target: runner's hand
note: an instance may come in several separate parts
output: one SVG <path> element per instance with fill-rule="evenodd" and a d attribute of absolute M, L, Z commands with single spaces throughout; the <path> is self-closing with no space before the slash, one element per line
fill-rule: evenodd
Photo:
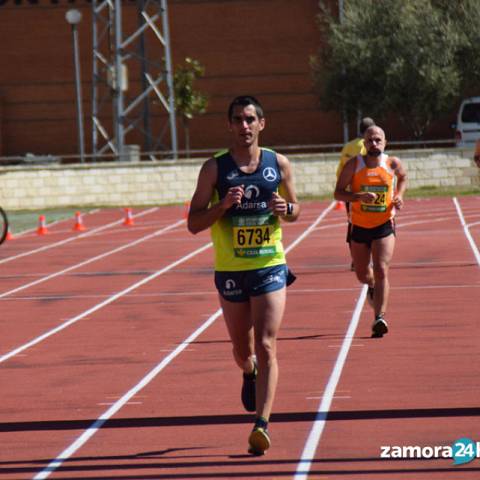
<path fill-rule="evenodd" d="M 372 203 L 377 199 L 377 194 L 373 192 L 359 192 L 355 195 L 357 196 L 357 200 L 367 204 Z"/>
<path fill-rule="evenodd" d="M 244 185 L 239 185 L 241 186 L 231 187 L 222 201 L 223 206 L 226 210 L 233 206 L 233 205 L 237 205 L 241 204 L 242 198 L 244 194 Z"/>
<path fill-rule="evenodd" d="M 396 209 L 397 208 L 399 210 L 403 207 L 404 201 L 403 203 L 403 198 L 399 196 L 395 196 L 392 201 Z"/>
<path fill-rule="evenodd" d="M 287 213 L 287 201 L 277 193 L 273 191 L 272 196 L 272 197 L 268 205 L 274 215 L 281 216 L 285 216 Z"/>

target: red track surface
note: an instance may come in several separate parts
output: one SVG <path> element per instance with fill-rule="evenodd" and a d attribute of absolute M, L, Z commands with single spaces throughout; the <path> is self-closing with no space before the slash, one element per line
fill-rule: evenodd
<path fill-rule="evenodd" d="M 478 197 L 461 197 L 457 207 L 451 198 L 408 201 L 398 220 L 398 243 L 391 271 L 391 298 L 388 316 L 391 332 L 381 340 L 368 337 L 373 312 L 363 303 L 364 291 L 351 272 L 345 242 L 345 212 L 328 210 L 328 202 L 305 202 L 300 222 L 284 225 L 285 246 L 307 233 L 288 254 L 289 264 L 299 278 L 289 290 L 288 306 L 279 341 L 280 381 L 270 429 L 274 445 L 265 457 L 255 458 L 246 454 L 246 442 L 253 418 L 242 411 L 239 395 L 241 375 L 235 368 L 213 285 L 211 249 L 197 250 L 209 243 L 208 232 L 192 237 L 182 223 L 183 207 L 164 207 L 151 211 L 136 211 L 134 227 L 123 226 L 121 210 L 102 210 L 82 217 L 88 229 L 85 233 L 72 232 L 73 220 L 49 226 L 48 236 L 24 235 L 1 246 L 0 253 L 0 386 L 0 480 L 37 478 L 130 479 L 314 478 L 319 479 L 479 479 L 480 459 L 456 467 L 450 459 L 380 459 L 381 446 L 449 446 L 462 436 L 480 441 L 480 409 L 478 405 L 480 260 L 480 206 Z M 360 319 L 354 335 L 346 338 L 348 327 L 355 328 L 355 318 Z M 210 324 L 203 332 L 197 330 L 209 320 Z"/>

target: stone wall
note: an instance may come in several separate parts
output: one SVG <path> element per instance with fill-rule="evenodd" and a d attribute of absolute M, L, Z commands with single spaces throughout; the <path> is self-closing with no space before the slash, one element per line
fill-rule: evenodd
<path fill-rule="evenodd" d="M 160 204 L 183 203 L 189 200 L 194 190 L 202 160 L 179 160 L 158 162 L 131 162 L 60 166 L 13 166 L 0 168 L 0 204 L 7 210 L 34 209 L 64 207 L 156 205 Z M 452 186 L 464 187 L 480 185 L 479 170 L 472 161 L 473 153 L 470 149 L 453 149 L 407 150 L 388 153 L 402 158 L 408 170 L 411 188 L 426 186 Z M 300 197 L 310 197 L 330 194 L 334 187 L 338 153 L 323 154 L 289 155 L 293 167 L 297 191 Z"/>

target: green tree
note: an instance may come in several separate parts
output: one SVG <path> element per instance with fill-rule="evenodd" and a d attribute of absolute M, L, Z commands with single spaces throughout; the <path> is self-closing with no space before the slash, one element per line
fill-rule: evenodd
<path fill-rule="evenodd" d="M 180 115 L 185 134 L 185 147 L 187 158 L 189 157 L 190 147 L 190 133 L 189 129 L 191 121 L 195 115 L 200 115 L 205 113 L 208 105 L 208 100 L 207 96 L 197 91 L 193 87 L 195 80 L 203 76 L 205 71 L 203 66 L 196 60 L 187 56 L 183 65 L 177 67 L 176 71 L 173 78 L 175 98 L 175 104 L 176 112 Z"/>
<path fill-rule="evenodd" d="M 328 10 L 327 4 L 322 4 L 319 22 L 326 46 L 311 61 L 315 85 L 322 109 L 339 111 L 344 107 L 350 119 L 360 111 L 380 119 L 393 112 L 409 128 L 415 138 L 420 138 L 433 120 L 439 116 L 450 111 L 461 94 L 467 76 L 465 58 L 468 53 L 470 59 L 468 68 L 475 69 L 474 64 L 478 64 L 478 43 L 474 46 L 469 43 L 479 31 L 466 34 L 463 30 L 474 2 L 469 0 L 453 2 L 447 11 L 442 4 L 448 4 L 447 0 L 346 0 L 343 21 L 339 21 L 338 16 Z M 460 3 L 464 7 L 461 14 L 455 9 Z"/>
<path fill-rule="evenodd" d="M 461 88 L 462 96 L 471 92 L 479 94 L 480 72 L 480 6 L 478 0 L 457 0 L 455 3 L 448 0 L 431 0 L 435 7 L 441 11 L 446 18 L 448 18 L 455 23 L 458 39 L 459 46 L 456 55 L 456 62 L 461 73 Z"/>

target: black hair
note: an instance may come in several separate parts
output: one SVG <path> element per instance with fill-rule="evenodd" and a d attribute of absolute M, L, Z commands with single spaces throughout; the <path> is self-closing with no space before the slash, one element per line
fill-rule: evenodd
<path fill-rule="evenodd" d="M 254 96 L 248 95 L 244 95 L 238 96 L 230 103 L 228 110 L 228 118 L 230 122 L 232 119 L 233 111 L 236 106 L 240 106 L 245 107 L 249 105 L 253 105 L 255 107 L 256 113 L 259 119 L 264 118 L 264 111 L 262 106 L 258 100 Z"/>

